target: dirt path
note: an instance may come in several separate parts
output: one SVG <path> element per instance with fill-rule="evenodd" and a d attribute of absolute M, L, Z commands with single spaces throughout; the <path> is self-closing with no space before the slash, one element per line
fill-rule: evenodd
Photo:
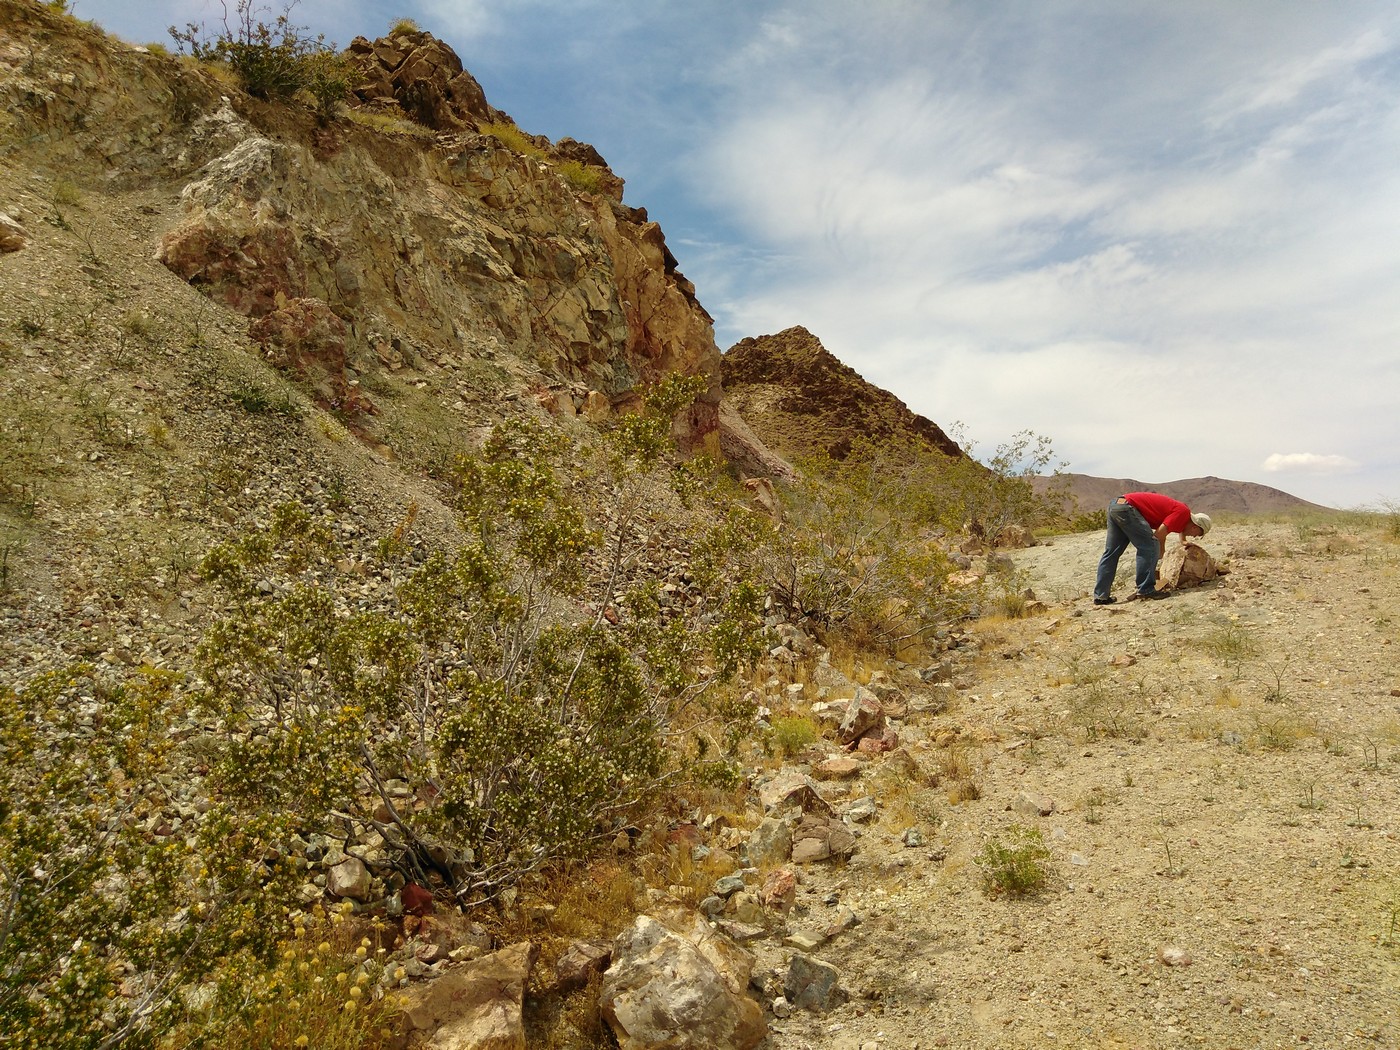
<path fill-rule="evenodd" d="M 1266 523 L 1218 527 L 1205 545 L 1232 570 L 1221 580 L 1159 602 L 1093 607 L 1086 596 L 1103 538 L 1097 534 L 1063 538 L 1013 557 L 1049 611 L 1025 620 L 985 622 L 977 627 L 982 649 L 960 672 L 959 696 L 946 712 L 903 732 L 924 775 L 943 774 L 937 787 L 902 788 L 871 770 L 850 792 L 875 796 L 882 813 L 845 869 L 806 868 L 792 930 L 819 930 L 846 906 L 862 920 L 813 952 L 838 968 L 853 1000 L 822 1017 L 802 1012 L 773 1024 L 772 1048 L 955 1047 L 1400 1047 L 1400 546 L 1377 532 Z M 1044 890 L 1023 899 L 984 893 L 978 856 L 988 839 L 1008 843 L 1013 824 L 1036 829 L 1049 852 Z M 947 789 L 962 765 L 970 767 L 981 798 L 953 804 Z M 910 825 L 923 831 L 927 846 L 905 847 L 899 836 Z M 764 951 L 761 964 L 780 971 L 785 952 Z"/>

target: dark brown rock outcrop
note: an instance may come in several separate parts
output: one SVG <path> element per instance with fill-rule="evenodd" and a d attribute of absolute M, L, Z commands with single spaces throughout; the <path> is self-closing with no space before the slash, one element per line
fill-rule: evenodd
<path fill-rule="evenodd" d="M 917 448 L 949 457 L 962 457 L 962 451 L 935 423 L 913 412 L 894 395 L 871 384 L 828 352 L 813 334 L 798 325 L 773 335 L 747 338 L 734 345 L 721 357 L 725 397 L 767 446 L 785 457 L 799 459 L 827 456 L 842 460 L 862 441 L 906 451 Z"/>

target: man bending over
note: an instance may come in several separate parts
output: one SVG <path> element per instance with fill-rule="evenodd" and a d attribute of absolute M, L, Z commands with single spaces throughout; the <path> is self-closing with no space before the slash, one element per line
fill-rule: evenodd
<path fill-rule="evenodd" d="M 1155 589 L 1156 568 L 1164 553 L 1166 537 L 1171 533 L 1181 533 L 1184 539 L 1204 536 L 1211 526 L 1211 519 L 1204 513 L 1193 513 L 1186 504 L 1158 493 L 1136 492 L 1117 497 L 1107 508 L 1107 534 L 1105 550 L 1098 567 L 1093 601 L 1095 605 L 1108 605 L 1117 600 L 1110 594 L 1120 557 L 1130 542 L 1136 549 L 1136 592 L 1129 600 L 1141 599 L 1150 600 L 1166 597 L 1169 592 Z"/>

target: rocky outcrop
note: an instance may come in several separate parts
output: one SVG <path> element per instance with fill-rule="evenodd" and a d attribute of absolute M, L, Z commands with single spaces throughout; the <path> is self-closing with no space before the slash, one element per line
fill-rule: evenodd
<path fill-rule="evenodd" d="M 962 450 L 935 423 L 913 412 L 892 394 L 869 383 L 825 349 L 817 337 L 799 325 L 773 335 L 743 339 L 723 354 L 723 380 L 726 398 L 767 447 L 788 458 L 799 459 L 827 456 L 840 461 L 864 441 L 893 450 L 922 449 L 942 456 L 962 457 Z"/>
<path fill-rule="evenodd" d="M 352 91 L 363 102 L 392 102 L 420 124 L 438 131 L 455 131 L 504 118 L 504 114 L 490 106 L 480 85 L 463 67 L 461 60 L 451 48 L 428 33 L 419 31 L 394 31 L 388 36 L 372 42 L 363 37 L 354 38 L 347 51 L 360 69 L 361 79 Z"/>
<path fill-rule="evenodd" d="M 413 179 L 393 178 L 364 154 L 346 150 L 323 162 L 304 147 L 251 134 L 206 167 L 183 193 L 186 218 L 162 240 L 158 255 L 169 268 L 228 306 L 256 318 L 265 314 L 281 299 L 313 298 L 325 303 L 347 322 L 350 365 L 373 368 L 372 347 L 390 340 L 413 347 L 410 357 L 439 363 L 508 356 L 564 380 L 579 381 L 624 408 L 637 387 L 674 371 L 711 376 L 708 392 L 679 424 L 677 436 L 688 445 L 717 451 L 718 357 L 710 320 L 675 267 L 658 225 L 609 199 L 577 194 L 549 166 L 513 153 L 488 136 L 465 134 L 447 154 L 417 156 Z"/>
<path fill-rule="evenodd" d="M 718 454 L 719 354 L 711 321 L 646 211 L 621 204 L 621 183 L 592 146 L 570 140 L 520 153 L 477 126 L 509 119 L 491 106 L 450 48 L 422 32 L 357 42 L 354 53 L 366 71 L 361 95 L 386 100 L 443 134 L 435 140 L 385 133 L 348 120 L 318 131 L 308 112 L 220 97 L 221 85 L 189 66 L 63 21 L 39 5 L 0 3 L 0 22 L 20 33 L 34 20 L 53 22 L 33 54 L 13 52 L 15 74 L 5 80 L 0 130 L 44 151 L 56 168 L 125 188 L 183 179 L 181 219 L 158 240 L 158 260 L 220 304 L 256 320 L 295 300 L 317 301 L 344 324 L 345 361 L 341 385 L 385 365 L 428 373 L 471 365 L 497 370 L 504 386 L 579 385 L 606 409 L 627 408 L 639 387 L 676 371 L 710 377 L 707 393 L 676 425 L 685 444 Z M 24 245 L 22 228 L 4 225 L 6 251 Z M 121 83 L 120 94 L 94 89 L 100 83 Z M 115 110 L 103 101 L 120 95 L 123 105 Z M 593 174 L 581 185 L 576 170 Z"/>
<path fill-rule="evenodd" d="M 427 984 L 416 986 L 403 1003 L 400 1046 L 414 1045 L 413 1040 L 431 1039 L 431 1046 L 444 1050 L 524 1050 L 527 1046 L 523 1016 L 525 989 L 538 952 L 530 943 L 521 942 L 449 971 Z"/>
<path fill-rule="evenodd" d="M 723 456 L 747 474 L 790 482 L 796 478 L 796 471 L 785 459 L 773 452 L 757 434 L 734 406 L 732 397 L 726 397 L 719 406 L 718 425 L 718 440 Z"/>

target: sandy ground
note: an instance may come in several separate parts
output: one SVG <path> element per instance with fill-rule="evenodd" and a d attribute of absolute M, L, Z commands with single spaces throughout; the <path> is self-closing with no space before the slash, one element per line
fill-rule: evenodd
<path fill-rule="evenodd" d="M 837 967 L 853 998 L 822 1016 L 803 1012 L 774 1021 L 769 1047 L 1174 1047 L 1400 1046 L 1400 667 L 1400 545 L 1376 528 L 1259 523 L 1218 527 L 1204 542 L 1230 575 L 1162 601 L 1094 607 L 1088 599 L 1102 534 L 1066 537 L 1012 556 L 1047 611 L 1022 619 L 980 623 L 980 652 L 958 668 L 960 690 L 946 712 L 904 728 L 925 783 L 900 786 L 872 766 L 857 784 L 831 793 L 874 796 L 882 813 L 847 866 L 805 868 L 792 931 L 820 931 L 846 906 L 861 922 L 812 952 Z M 1014 825 L 1034 829 L 1049 852 L 1044 888 L 1023 898 L 987 892 L 978 858 L 987 842 L 1012 843 Z M 981 798 L 955 803 L 948 786 L 961 767 L 970 768 Z M 793 948 L 759 949 L 775 984 Z M 911 825 L 924 832 L 926 845 L 907 848 L 899 836 Z M 1117 594 L 1130 594 L 1126 556 Z"/>

